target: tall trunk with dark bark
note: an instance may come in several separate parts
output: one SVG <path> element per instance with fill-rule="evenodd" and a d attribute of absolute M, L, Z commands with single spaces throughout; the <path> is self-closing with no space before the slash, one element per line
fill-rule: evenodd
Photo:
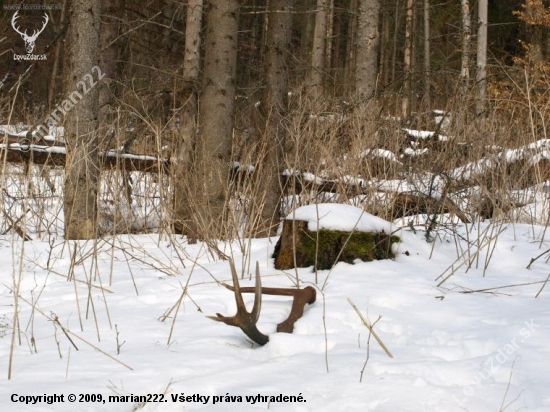
<path fill-rule="evenodd" d="M 119 38 L 120 32 L 120 27 L 123 14 L 124 0 L 102 0 L 101 28 L 100 37 L 100 50 L 99 66 L 106 77 L 99 88 L 99 117 L 100 127 L 106 127 L 109 120 L 108 116 L 112 109 L 115 94 L 117 74 L 117 66 L 119 58 L 119 52 L 122 42 Z"/>
<path fill-rule="evenodd" d="M 312 97 L 318 97 L 322 94 L 324 84 L 325 60 L 327 29 L 327 17 L 329 2 L 329 0 L 317 0 L 315 14 L 315 25 L 311 57 L 311 66 L 308 73 L 307 80 L 308 89 Z"/>
<path fill-rule="evenodd" d="M 209 230 L 202 234 L 223 238 L 229 233 L 226 220 L 230 186 L 229 174 L 231 162 L 232 136 L 234 121 L 235 84 L 237 59 L 238 29 L 240 6 L 240 0 L 209 0 L 206 9 L 206 28 L 204 70 L 204 75 L 199 117 L 199 136 L 195 161 L 195 170 L 199 185 L 196 193 L 199 207 L 193 217 L 198 220 L 202 231 Z M 207 222 L 212 227 L 206 228 L 201 222 Z"/>
<path fill-rule="evenodd" d="M 356 95 L 359 100 L 364 100 L 373 97 L 376 89 L 378 71 L 379 29 L 378 31 L 379 13 L 380 5 L 378 0 L 360 0 L 359 5 L 357 32 L 357 46 L 356 59 L 355 82 Z"/>
<path fill-rule="evenodd" d="M 66 129 L 67 152 L 64 193 L 64 218 L 66 239 L 91 239 L 97 237 L 97 202 L 99 177 L 100 171 L 98 157 L 98 87 L 95 87 L 98 81 L 98 70 L 93 68 L 98 65 L 99 55 L 100 12 L 100 0 L 75 0 L 71 6 L 68 42 L 67 70 L 65 72 L 66 96 L 73 96 L 65 100 L 61 106 L 67 114 Z M 91 82 L 89 75 L 94 78 Z"/>
<path fill-rule="evenodd" d="M 430 0 L 424 0 L 423 19 L 424 17 L 424 100 L 424 104 L 428 111 L 432 110 L 431 109 L 430 72 L 431 63 L 430 40 Z"/>
<path fill-rule="evenodd" d="M 288 81 L 288 67 L 291 47 L 292 33 L 292 10 L 295 0 L 270 0 L 266 50 L 265 71 L 266 86 L 262 100 L 262 105 L 265 122 L 263 153 L 265 157 L 260 163 L 259 168 L 261 178 L 264 183 L 265 191 L 261 216 L 261 221 L 257 236 L 264 236 L 275 235 L 280 221 L 280 202 L 282 194 L 282 185 L 280 179 L 283 163 L 285 132 L 283 123 Z"/>

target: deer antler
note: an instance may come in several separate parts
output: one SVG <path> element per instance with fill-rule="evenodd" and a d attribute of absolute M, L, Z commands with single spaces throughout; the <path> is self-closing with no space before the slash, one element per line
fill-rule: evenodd
<path fill-rule="evenodd" d="M 18 13 L 18 11 L 16 11 L 13 16 L 12 19 L 11 24 L 12 22 L 12 26 L 16 32 L 22 36 L 27 36 L 26 31 L 26 29 L 24 33 L 20 31 L 19 27 L 17 26 L 16 28 L 16 21 L 19 16 Z"/>
<path fill-rule="evenodd" d="M 254 288 L 250 287 L 241 288 L 238 279 L 234 263 L 231 259 L 229 261 L 231 269 L 234 287 L 223 283 L 224 287 L 234 292 L 237 305 L 237 314 L 232 317 L 227 317 L 217 314 L 217 317 L 209 316 L 210 319 L 222 322 L 232 326 L 237 326 L 241 328 L 245 334 L 258 344 L 263 345 L 269 341 L 269 337 L 261 333 L 256 326 L 261 307 L 261 295 L 293 296 L 293 302 L 290 314 L 285 321 L 281 322 L 277 327 L 277 332 L 281 332 L 292 333 L 294 324 L 303 314 L 305 305 L 314 303 L 316 299 L 316 292 L 314 288 L 310 286 L 303 289 L 279 288 L 262 288 L 258 262 L 256 262 L 256 283 Z M 241 293 L 255 293 L 254 305 L 251 313 L 247 313 Z"/>
<path fill-rule="evenodd" d="M 36 39 L 40 33 L 44 30 L 46 26 L 49 21 L 49 18 L 46 12 L 44 15 L 45 16 L 45 20 L 41 29 L 37 30 L 34 30 L 33 34 L 31 37 L 31 39 L 36 40 Z"/>
<path fill-rule="evenodd" d="M 218 313 L 214 316 L 207 316 L 211 319 L 222 322 L 228 325 L 238 327 L 251 339 L 255 342 L 261 345 L 265 345 L 269 341 L 269 337 L 260 332 L 257 328 L 256 324 L 258 320 L 261 309 L 261 283 L 258 262 L 256 266 L 256 281 L 254 290 L 255 294 L 255 298 L 252 312 L 247 311 L 240 289 L 238 278 L 233 260 L 229 260 L 234 287 L 223 285 L 234 291 L 235 298 L 237 306 L 237 314 L 231 317 L 226 317 Z"/>

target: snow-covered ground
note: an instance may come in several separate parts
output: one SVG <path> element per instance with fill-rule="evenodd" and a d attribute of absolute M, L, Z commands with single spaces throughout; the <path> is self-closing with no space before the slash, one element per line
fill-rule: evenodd
<path fill-rule="evenodd" d="M 208 319 L 206 315 L 233 315 L 236 306 L 232 293 L 218 283 L 231 281 L 228 262 L 213 257 L 203 244 L 189 245 L 182 238 L 153 235 L 123 235 L 103 238 L 96 242 L 64 242 L 60 239 L 23 241 L 15 235 L 0 236 L 0 411 L 240 411 L 244 410 L 422 412 L 550 410 L 550 374 L 546 363 L 550 358 L 550 284 L 535 299 L 550 271 L 546 254 L 526 269 L 531 259 L 550 248 L 542 226 L 478 223 L 440 231 L 434 243 L 426 243 L 422 230 L 403 229 L 396 259 L 351 265 L 339 263 L 330 271 L 312 272 L 311 268 L 287 271 L 274 270 L 271 255 L 276 239 L 256 239 L 220 245 L 226 254 L 232 254 L 244 285 L 253 285 L 253 266 L 259 261 L 263 285 L 291 287 L 297 282 L 317 287 L 317 302 L 307 307 L 293 334 L 275 333 L 276 326 L 290 312 L 291 298 L 264 296 L 258 329 L 270 336 L 270 342 L 262 347 L 251 343 L 240 330 Z M 350 305 L 349 297 L 370 320 L 394 358 L 387 356 Z M 24 396 L 63 395 L 64 403 L 23 405 Z M 130 396 L 125 403 L 110 402 L 109 396 L 150 395 L 145 405 Z M 73 404 L 68 399 L 70 393 L 78 396 Z M 254 296 L 245 295 L 250 308 Z"/>

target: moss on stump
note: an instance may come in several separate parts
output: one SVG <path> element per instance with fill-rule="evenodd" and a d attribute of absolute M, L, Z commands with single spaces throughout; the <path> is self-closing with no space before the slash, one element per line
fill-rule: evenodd
<path fill-rule="evenodd" d="M 391 248 L 392 244 L 400 241 L 399 236 L 391 236 L 383 232 L 365 232 L 355 231 L 351 233 L 346 231 L 322 229 L 317 232 L 308 230 L 308 222 L 300 220 L 285 220 L 283 224 L 283 230 L 280 238 L 275 247 L 273 255 L 276 269 L 290 269 L 295 267 L 303 267 L 316 266 L 318 270 L 330 269 L 336 262 L 344 262 L 351 263 L 355 260 L 369 261 L 394 258 Z"/>

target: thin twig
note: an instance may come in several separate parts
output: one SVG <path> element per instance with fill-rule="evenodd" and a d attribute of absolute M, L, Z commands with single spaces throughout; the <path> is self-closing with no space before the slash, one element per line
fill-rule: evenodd
<path fill-rule="evenodd" d="M 543 290 L 550 279 L 550 272 L 546 279 L 543 283 L 542 287 L 541 288 L 537 293 L 535 296 L 535 298 L 539 298 L 538 297 Z"/>
<path fill-rule="evenodd" d="M 362 321 L 365 326 L 367 327 L 381 347 L 390 358 L 393 358 L 393 356 L 389 350 L 386 346 L 381 340 L 374 330 L 373 327 L 360 311 L 351 299 L 351 298 L 348 297 L 347 299 L 350 304 L 356 312 Z"/>

